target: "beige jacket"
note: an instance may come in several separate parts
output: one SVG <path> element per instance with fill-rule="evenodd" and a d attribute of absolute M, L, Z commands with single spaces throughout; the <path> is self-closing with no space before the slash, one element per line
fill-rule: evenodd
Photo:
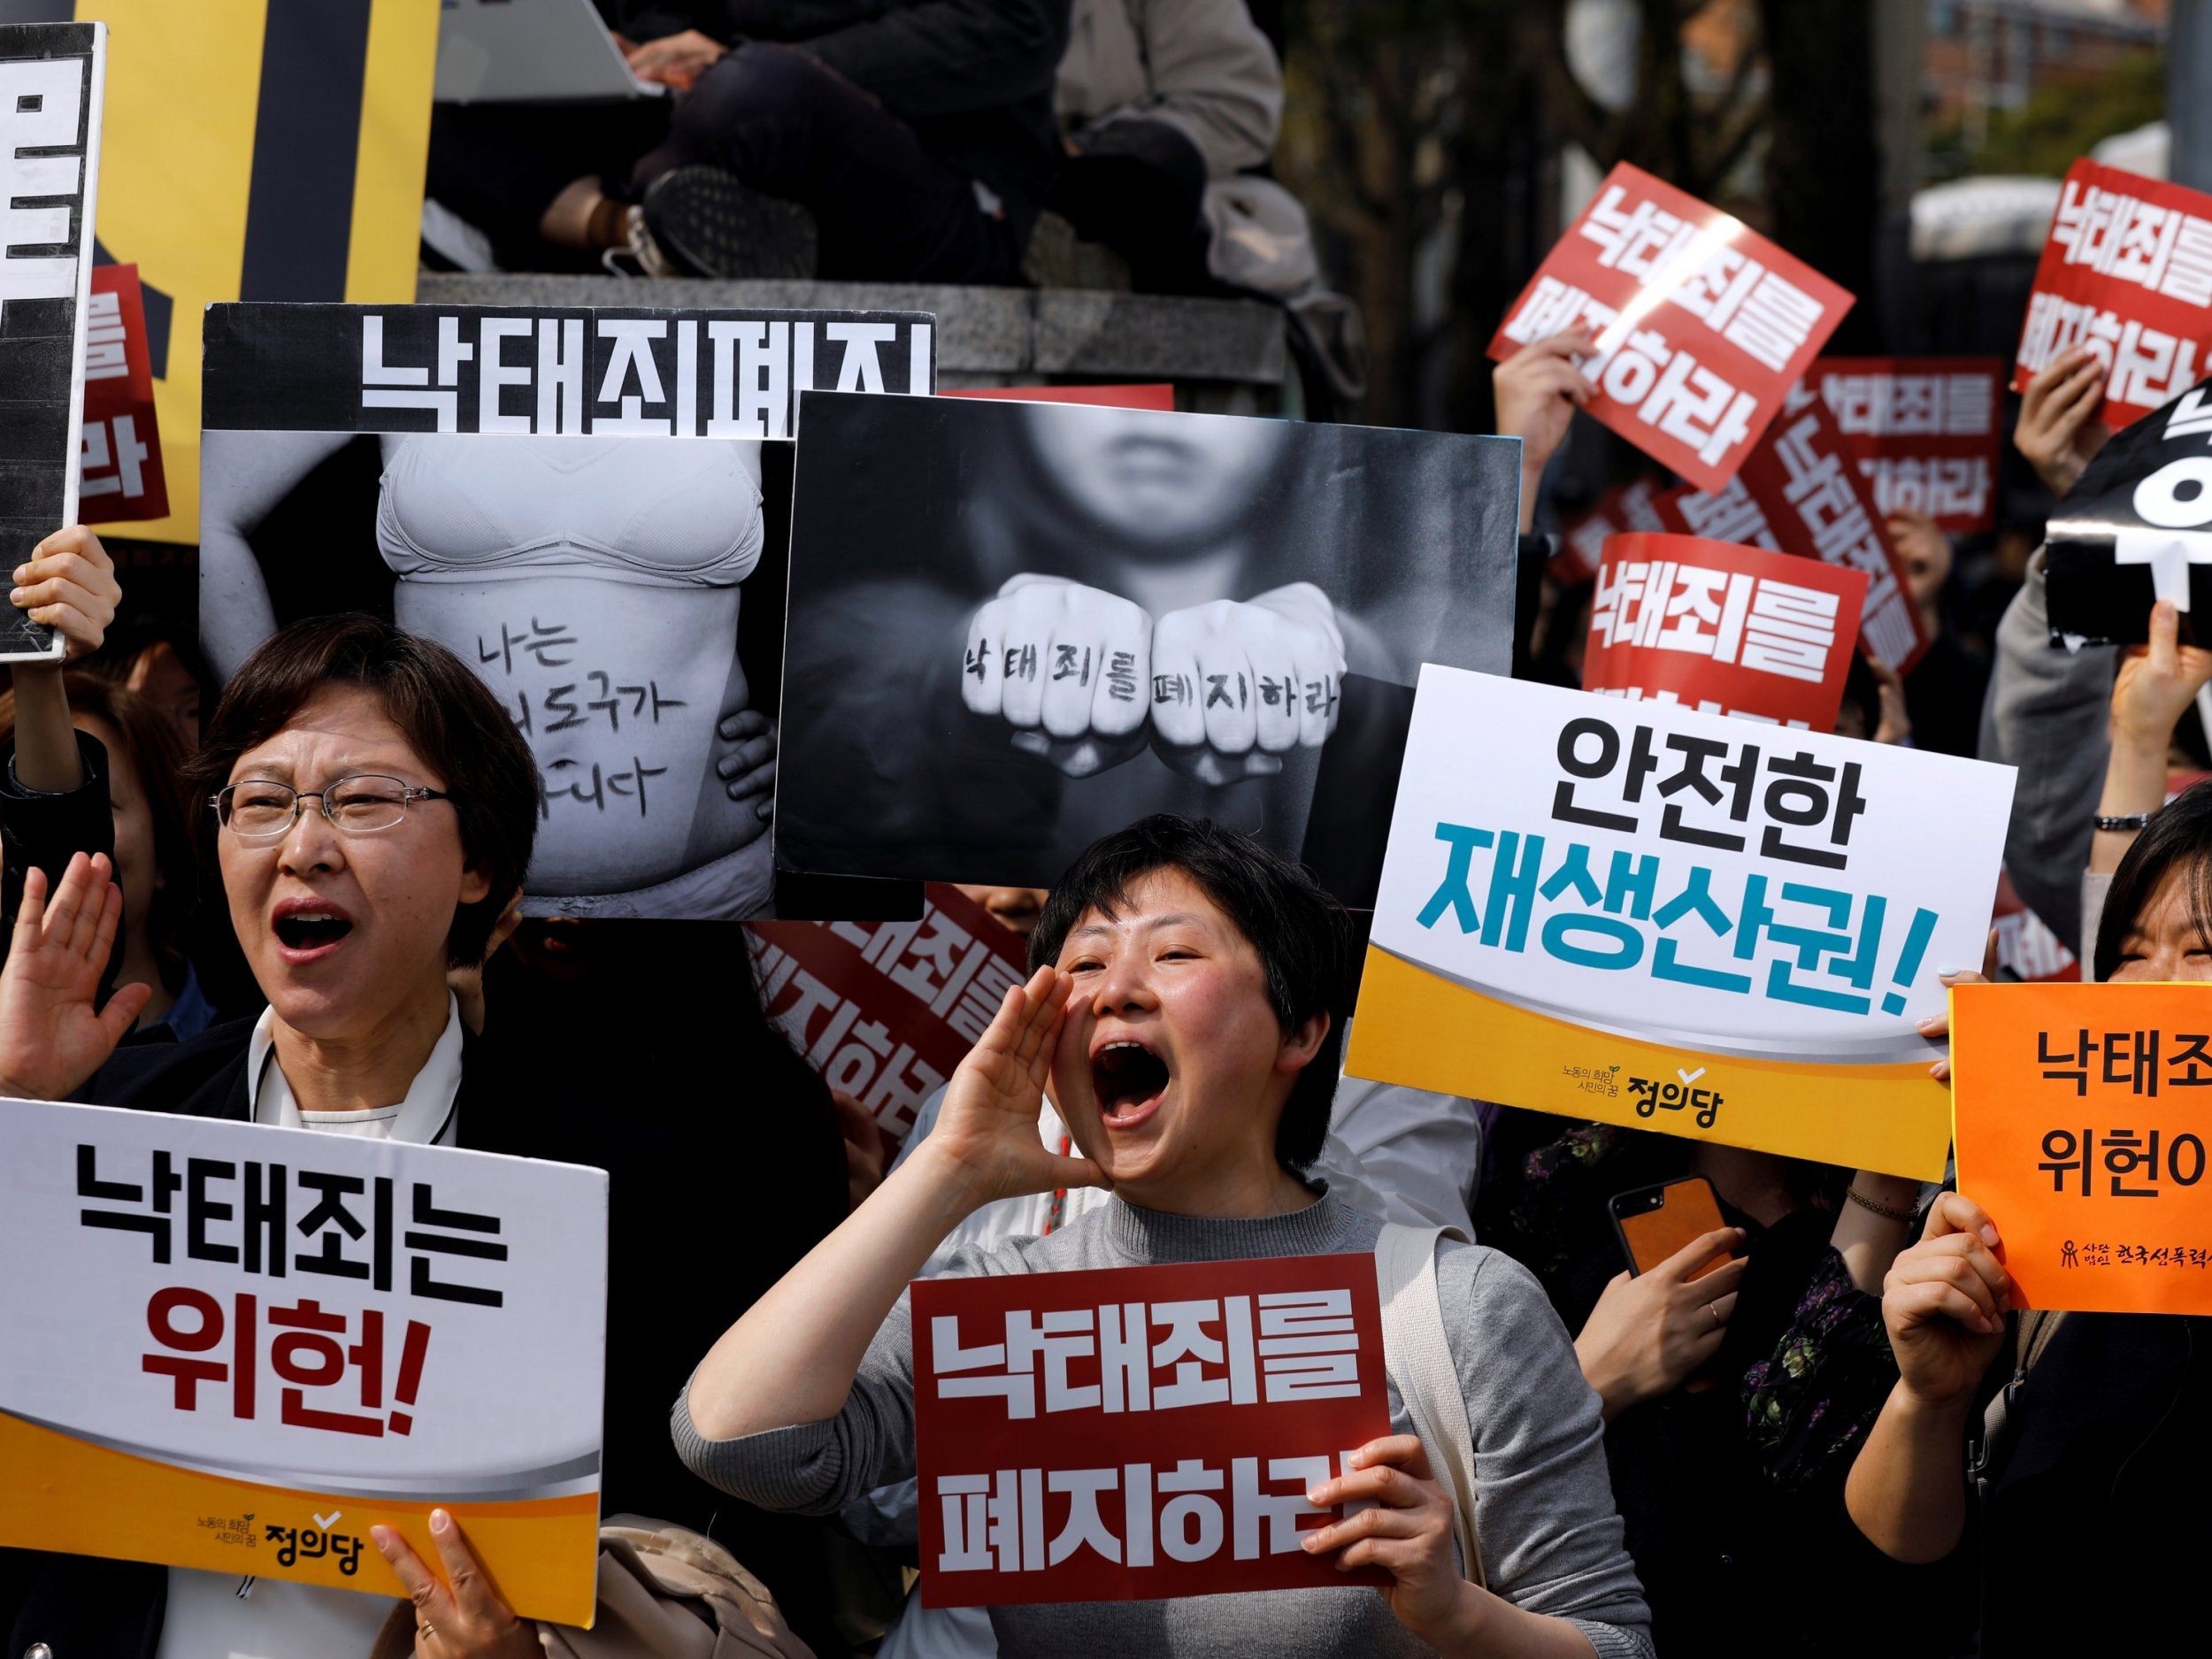
<path fill-rule="evenodd" d="M 1284 96 L 1280 65 L 1270 42 L 1253 22 L 1245 0 L 1074 0 L 1070 44 L 1058 70 L 1056 106 L 1064 127 L 1071 133 L 1110 120 L 1141 117 L 1171 125 L 1189 137 L 1205 158 L 1210 180 L 1222 180 L 1269 159 L 1280 124 Z"/>

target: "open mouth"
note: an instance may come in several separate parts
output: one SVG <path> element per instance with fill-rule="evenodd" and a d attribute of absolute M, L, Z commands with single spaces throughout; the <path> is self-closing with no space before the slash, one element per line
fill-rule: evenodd
<path fill-rule="evenodd" d="M 344 916 L 327 910 L 301 910 L 277 916 L 273 926 L 280 942 L 288 949 L 303 952 L 312 951 L 337 943 L 352 931 L 354 924 Z"/>
<path fill-rule="evenodd" d="M 1135 1122 L 1158 1103 L 1172 1077 L 1169 1065 L 1139 1041 L 1120 1041 L 1107 1044 L 1092 1057 L 1094 1092 L 1106 1123 L 1116 1126 Z"/>

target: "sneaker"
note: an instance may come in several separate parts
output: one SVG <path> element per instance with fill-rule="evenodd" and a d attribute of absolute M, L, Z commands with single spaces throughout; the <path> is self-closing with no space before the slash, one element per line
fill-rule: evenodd
<path fill-rule="evenodd" d="M 817 268 L 818 234 L 812 214 L 801 205 L 757 192 L 720 169 L 695 166 L 675 169 L 652 182 L 632 221 L 633 250 L 647 273 L 723 278 L 811 278 Z"/>
<path fill-rule="evenodd" d="M 634 204 L 626 210 L 625 225 L 626 242 L 621 246 L 604 249 L 600 255 L 601 265 L 611 274 L 627 279 L 685 277 L 693 274 L 670 260 L 652 237 L 641 208 Z"/>

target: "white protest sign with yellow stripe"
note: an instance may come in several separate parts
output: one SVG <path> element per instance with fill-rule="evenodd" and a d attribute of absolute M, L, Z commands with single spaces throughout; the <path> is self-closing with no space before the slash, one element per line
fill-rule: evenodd
<path fill-rule="evenodd" d="M 520 1615 L 580 1624 L 594 1609 L 603 1379 L 608 1176 L 599 1170 L 487 1154 L 108 1108 L 0 1100 L 0 1546 L 109 1556 L 397 1595 L 404 1593 L 368 1539 L 372 1525 L 391 1525 L 434 1561 L 426 1518 L 434 1504 L 451 1509 L 510 1602 Z"/>
<path fill-rule="evenodd" d="M 1430 665 L 1419 681 L 1347 1066 L 1352 1075 L 1896 1174 L 1939 1177 L 1950 1136 L 1947 1094 L 1927 1073 L 1940 1052 L 1916 1033 L 1916 1020 L 1946 1007 L 1938 967 L 1980 964 L 2013 788 L 2009 768 Z"/>
<path fill-rule="evenodd" d="M 201 312 L 207 303 L 243 299 L 406 303 L 414 296 L 440 8 L 434 0 L 75 0 L 73 18 L 110 25 L 108 85 L 96 235 L 104 257 L 138 265 L 144 292 L 171 516 L 127 527 L 127 534 L 183 543 L 197 542 Z M 68 0 L 0 0 L 0 21 L 66 20 L 73 14 Z"/>

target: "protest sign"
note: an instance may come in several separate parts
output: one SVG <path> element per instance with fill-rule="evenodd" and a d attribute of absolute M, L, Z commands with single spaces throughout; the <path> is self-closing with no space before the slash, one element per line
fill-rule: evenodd
<path fill-rule="evenodd" d="M 2009 769 L 1816 733 L 1773 730 L 1661 703 L 1624 704 L 1551 687 L 1429 666 L 1421 679 L 1347 1064 L 1351 1075 L 1922 1179 L 1940 1175 L 1950 1133 L 1946 1092 L 1927 1075 L 1939 1051 L 1916 1033 L 1916 1020 L 1944 1008 L 1937 968 L 1981 961 L 2013 787 Z"/>
<path fill-rule="evenodd" d="M 437 640 L 478 670 L 528 741 L 541 773 L 543 808 L 524 902 L 530 914 L 732 919 L 768 913 L 775 879 L 766 810 L 782 659 L 791 448 L 798 393 L 818 385 L 876 395 L 933 389 L 933 324 L 924 314 L 618 309 L 235 304 L 208 311 L 200 572 L 201 644 L 225 679 L 274 628 L 303 616 L 367 610 Z"/>
<path fill-rule="evenodd" d="M 47 534 L 78 519 L 78 469 L 93 231 L 100 157 L 107 30 L 100 23 L 0 26 L 0 388 L 8 405 L 0 443 L 0 568 L 13 570 Z M 10 606 L 0 616 L 0 660 L 58 660 L 65 648 L 58 635 Z"/>
<path fill-rule="evenodd" d="M 1885 517 L 1904 509 L 1925 514 L 1947 534 L 1973 534 L 1993 528 L 2001 437 L 2000 392 L 2005 365 L 1998 359 L 1966 357 L 1826 357 L 1816 362 L 1807 380 L 1816 387 Z"/>
<path fill-rule="evenodd" d="M 2012 373 L 2012 389 L 2019 390 L 2054 357 L 2077 345 L 2093 353 L 2106 373 L 2105 397 L 2092 418 L 2117 429 L 2165 403 L 2203 375 L 2205 348 L 2212 340 L 2212 196 L 2177 184 L 2142 177 L 2085 158 L 2070 168 L 2037 270 Z"/>
<path fill-rule="evenodd" d="M 2168 984 L 2085 985 L 1960 985 L 1952 993 L 1952 1034 L 1958 1188 L 1991 1215 L 2001 1236 L 2016 1307 L 2110 1312 L 2212 1313 L 2212 1183 L 2206 1182 L 2208 1126 L 2200 1089 L 2212 1087 L 2212 1015 L 2203 987 Z"/>
<path fill-rule="evenodd" d="M 1859 572 L 1694 536 L 1628 534 L 1609 540 L 1596 580 L 1583 673 L 1584 689 L 1636 701 L 1648 699 L 1824 732 L 1832 731 L 1854 650 L 1866 579 Z"/>
<path fill-rule="evenodd" d="M 0 1110 L 0 1326 L 8 1335 L 0 1383 L 0 1546 L 101 1555 L 394 1595 L 405 1594 L 368 1538 L 372 1525 L 395 1526 L 426 1561 L 437 1559 L 426 1523 L 433 1505 L 449 1507 L 518 1615 L 581 1624 L 594 1607 L 604 1356 L 607 1177 L 600 1171 L 528 1159 L 164 1114 L 6 1100 Z"/>
<path fill-rule="evenodd" d="M 258 0 L 75 0 L 74 15 L 112 29 L 97 233 L 102 257 L 135 264 L 141 272 L 170 517 L 137 525 L 133 536 L 188 545 L 198 541 L 201 322 L 207 303 L 232 300 L 407 302 L 415 295 L 440 8 L 423 0 L 322 0 L 311 4 L 273 4 Z M 0 0 L 0 15 L 70 16 L 72 0 Z"/>
<path fill-rule="evenodd" d="M 832 1086 L 862 1101 L 894 1143 L 905 1138 L 921 1105 L 982 1036 L 1008 989 L 1027 979 L 1025 941 L 955 887 L 929 884 L 919 919 L 879 922 L 759 922 L 747 927 L 764 1010 Z"/>
<path fill-rule="evenodd" d="M 169 511 L 146 337 L 141 287 L 134 265 L 100 265 L 92 272 L 87 335 L 83 428 L 81 447 L 81 511 L 85 518 L 102 524 L 164 518 Z"/>
<path fill-rule="evenodd" d="M 2212 380 L 2116 434 L 2105 444 L 2053 513 L 2047 528 L 2046 569 L 2051 637 L 2055 643 L 2143 643 L 2147 638 L 2149 613 L 2157 600 L 2170 599 L 2179 609 L 2183 642 L 2212 642 Z"/>
<path fill-rule="evenodd" d="M 1586 411 L 1697 488 L 1712 492 L 1726 482 L 1782 406 L 1783 394 L 1795 383 L 1854 302 L 1852 296 L 1732 218 L 1624 162 L 1614 168 L 1591 204 L 1545 260 L 1491 341 L 1490 356 L 1502 360 L 1520 347 L 1581 323 L 1596 330 L 1596 350 L 1580 367 L 1594 389 Z"/>
<path fill-rule="evenodd" d="M 1784 411 L 1755 447 L 1735 479 L 1717 494 L 1704 494 L 1683 486 L 1657 499 L 1656 506 L 1671 527 L 1688 534 L 1771 549 L 1866 573 L 1869 579 L 1858 632 L 1869 656 L 1901 674 L 1911 670 L 1929 644 L 1901 561 L 1875 507 L 1870 487 L 1856 471 L 1833 419 L 1820 399 L 1801 386 L 1792 388 L 1784 400 Z"/>
<path fill-rule="evenodd" d="M 1053 403 L 1172 411 L 1175 408 L 1174 387 L 1171 384 L 1136 384 L 1129 385 L 1064 385 L 1001 388 L 972 388 L 943 390 L 941 396 L 975 399 Z"/>
<path fill-rule="evenodd" d="M 1096 838 L 1161 810 L 1233 824 L 1286 856 L 1302 856 L 1348 904 L 1369 901 L 1416 670 L 1425 660 L 1502 670 L 1509 664 L 1516 566 L 1518 446 L 1497 438 L 1194 414 L 938 397 L 869 399 L 818 392 L 805 396 L 794 497 L 788 642 L 775 819 L 778 858 L 803 872 L 1047 887 Z"/>
<path fill-rule="evenodd" d="M 1301 1535 L 1341 1516 L 1309 1506 L 1306 1492 L 1346 1469 L 1345 1455 L 1391 1431 L 1373 1257 L 1348 1254 L 1122 1269 L 918 1280 L 910 1288 L 921 1555 L 931 1607 L 1128 1600 L 1386 1581 L 1375 1569 L 1344 1572 L 1302 1548 Z"/>

